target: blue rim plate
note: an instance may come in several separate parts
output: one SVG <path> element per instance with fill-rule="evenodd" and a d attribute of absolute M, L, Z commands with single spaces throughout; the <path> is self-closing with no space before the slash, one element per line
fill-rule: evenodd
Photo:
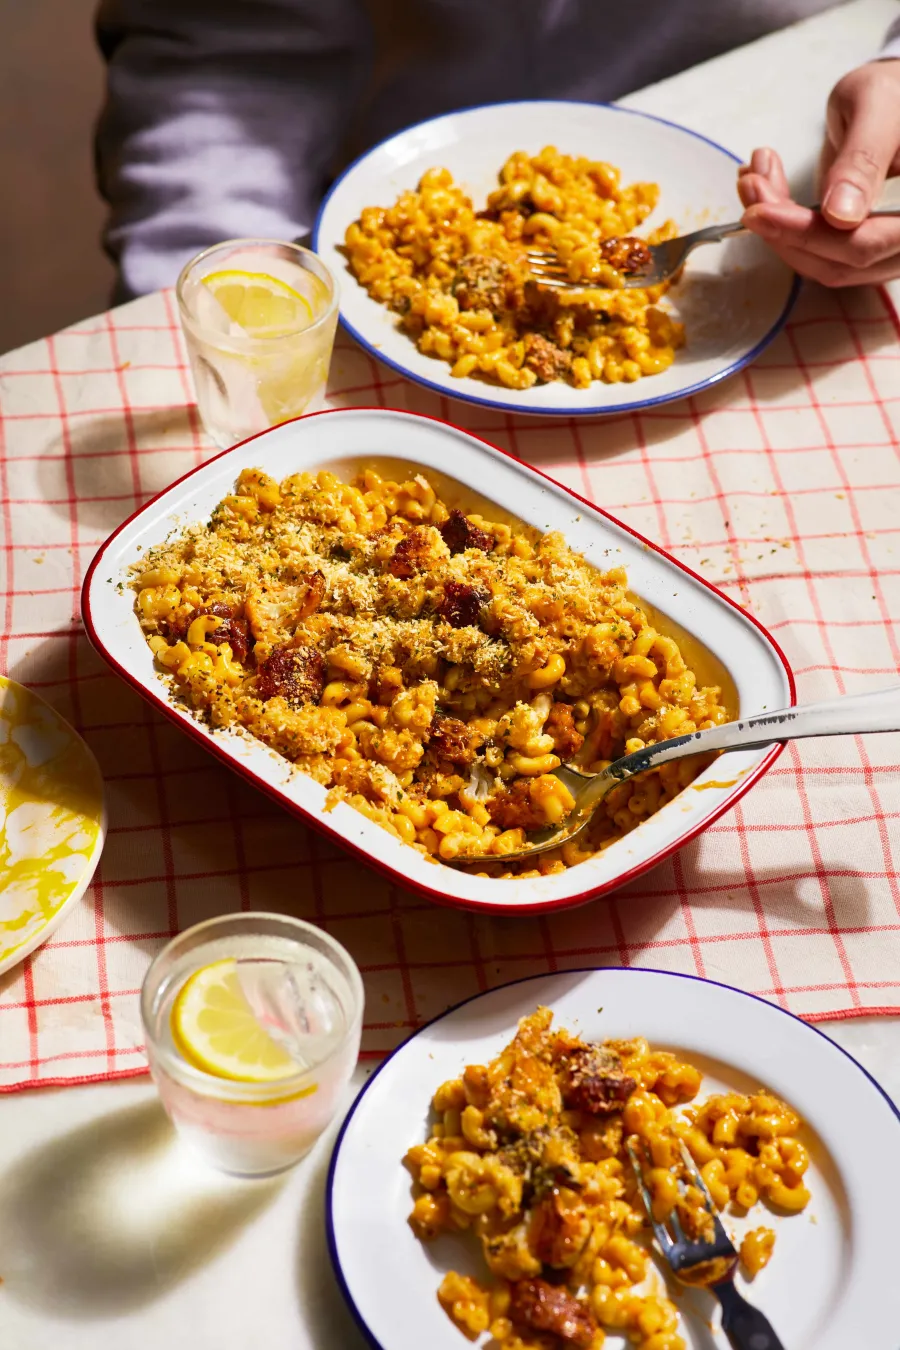
<path fill-rule="evenodd" d="M 334 1149 L 326 1186 L 326 1234 L 335 1275 L 362 1332 L 374 1350 L 462 1350 L 466 1342 L 437 1303 L 436 1290 L 446 1268 L 478 1274 L 480 1262 L 463 1238 L 447 1236 L 423 1247 L 405 1222 L 412 1203 L 412 1185 L 401 1159 L 409 1146 L 424 1139 L 431 1095 L 437 1086 L 471 1062 L 485 1062 L 507 1042 L 519 1019 L 540 1004 L 553 1008 L 558 1022 L 590 1038 L 645 1036 L 655 1045 L 682 1051 L 704 1069 L 703 1094 L 729 1088 L 748 1091 L 762 1085 L 785 1097 L 804 1117 L 812 1160 L 808 1179 L 813 1196 L 808 1211 L 791 1218 L 756 1209 L 743 1221 L 729 1215 L 727 1225 L 739 1237 L 743 1228 L 765 1223 L 777 1231 L 772 1263 L 753 1281 L 751 1297 L 767 1314 L 790 1350 L 844 1350 L 856 1344 L 870 1350 L 895 1350 L 900 1314 L 893 1225 L 900 1199 L 900 1174 L 892 1162 L 899 1142 L 900 1111 L 862 1066 L 818 1029 L 760 997 L 697 976 L 639 968 L 602 967 L 530 977 L 463 1001 L 413 1034 L 375 1071 L 349 1111 Z M 691 1350 L 710 1347 L 709 1335 L 693 1308 L 682 1299 L 681 1333 Z M 609 1334 L 609 1350 L 626 1345 Z"/>
<path fill-rule="evenodd" d="M 318 213 L 312 238 L 313 247 L 341 279 L 341 320 L 346 330 L 371 355 L 395 371 L 435 393 L 499 411 L 544 416 L 591 416 L 640 410 L 694 395 L 724 380 L 755 360 L 784 326 L 799 290 L 800 280 L 755 237 L 744 235 L 694 254 L 679 288 L 672 292 L 672 307 L 686 322 L 688 341 L 669 371 L 626 385 L 592 384 L 589 390 L 575 390 L 558 381 L 519 392 L 470 378 L 454 379 L 447 364 L 422 355 L 396 324 L 396 315 L 370 298 L 349 272 L 341 247 L 346 229 L 365 205 L 389 205 L 430 167 L 447 167 L 479 203 L 484 200 L 507 156 L 519 148 L 535 153 L 550 141 L 564 152 L 604 158 L 621 168 L 624 182 L 648 180 L 660 183 L 661 199 L 646 228 L 672 217 L 684 231 L 740 215 L 735 185 L 736 155 L 704 136 L 663 118 L 611 105 L 537 100 L 469 108 L 421 123 L 382 142 L 355 161 L 333 184 Z"/>

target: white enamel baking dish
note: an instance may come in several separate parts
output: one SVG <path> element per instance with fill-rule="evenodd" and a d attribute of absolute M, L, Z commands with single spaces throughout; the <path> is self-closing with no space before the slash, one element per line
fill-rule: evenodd
<path fill-rule="evenodd" d="M 742 715 L 785 706 L 794 702 L 794 681 L 783 654 L 768 633 L 730 600 L 656 546 L 558 484 L 473 435 L 433 418 L 386 409 L 346 409 L 321 412 L 271 429 L 223 453 L 183 477 L 133 515 L 111 535 L 92 561 L 83 587 L 82 612 L 88 635 L 99 652 L 143 697 L 217 757 L 284 806 L 397 881 L 438 901 L 471 909 L 533 913 L 577 905 L 623 885 L 686 844 L 739 799 L 780 753 L 780 748 L 732 753 L 709 768 L 673 802 L 593 859 L 556 876 L 509 880 L 479 877 L 430 861 L 343 803 L 325 813 L 326 789 L 242 731 L 212 732 L 169 699 L 133 610 L 133 591 L 117 587 L 141 553 L 187 523 L 206 519 L 245 466 L 258 466 L 278 479 L 298 470 L 331 469 L 344 478 L 374 462 L 409 477 L 420 471 L 437 478 L 443 489 L 463 506 L 498 509 L 542 530 L 561 529 L 571 546 L 601 568 L 624 564 L 632 591 L 694 636 L 722 663 L 734 682 Z"/>

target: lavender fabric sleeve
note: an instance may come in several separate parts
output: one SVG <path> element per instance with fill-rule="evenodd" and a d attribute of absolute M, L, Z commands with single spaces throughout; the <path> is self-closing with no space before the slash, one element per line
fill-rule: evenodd
<path fill-rule="evenodd" d="M 105 244 L 120 266 L 120 300 L 172 283 L 184 261 L 209 243 L 234 236 L 295 237 L 308 228 L 355 102 L 369 74 L 369 23 L 360 0 L 332 0 L 316 5 L 280 0 L 131 0 L 101 7 L 97 35 L 108 61 L 108 96 L 97 134 L 98 181 L 110 208 Z"/>

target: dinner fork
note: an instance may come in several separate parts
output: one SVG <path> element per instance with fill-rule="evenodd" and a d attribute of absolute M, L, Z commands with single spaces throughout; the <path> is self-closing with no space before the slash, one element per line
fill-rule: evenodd
<path fill-rule="evenodd" d="M 647 245 L 638 240 L 633 242 L 641 245 L 637 256 L 643 256 L 643 261 L 623 272 L 622 288 L 646 288 L 658 285 L 670 279 L 684 264 L 690 253 L 701 244 L 719 243 L 728 237 L 744 232 L 745 227 L 739 220 L 729 223 L 709 226 L 655 245 Z M 565 265 L 553 250 L 527 249 L 526 256 L 530 272 L 540 284 L 554 289 L 583 290 L 596 283 L 570 281 Z M 870 212 L 870 216 L 900 216 L 900 177 L 888 180 Z M 607 240 L 608 245 L 631 242 L 631 236 L 624 236 L 619 240 Z M 819 210 L 821 206 L 817 205 L 810 209 Z"/>
<path fill-rule="evenodd" d="M 604 798 L 613 788 L 648 769 L 697 753 L 759 748 L 800 738 L 900 730 L 900 686 L 892 688 L 763 713 L 655 743 L 614 761 L 599 773 L 591 774 L 571 762 L 553 771 L 574 796 L 574 803 L 568 814 L 557 823 L 529 833 L 525 847 L 500 855 L 460 856 L 450 862 L 460 865 L 490 861 L 509 863 L 526 859 L 554 848 L 577 837 L 585 829 Z"/>
<path fill-rule="evenodd" d="M 705 1208 L 712 1220 L 714 1235 L 712 1242 L 686 1238 L 676 1210 L 668 1218 L 674 1238 L 667 1226 L 654 1218 L 651 1197 L 644 1181 L 641 1163 L 630 1142 L 627 1148 L 642 1200 L 657 1241 L 673 1272 L 680 1281 L 692 1287 L 708 1287 L 716 1296 L 722 1309 L 722 1329 L 734 1350 L 784 1350 L 784 1346 L 766 1317 L 743 1297 L 733 1284 L 738 1254 L 722 1225 L 706 1184 L 684 1142 L 679 1140 L 684 1163 L 693 1183 L 702 1194 Z M 685 1190 L 683 1181 L 679 1180 L 679 1190 Z"/>

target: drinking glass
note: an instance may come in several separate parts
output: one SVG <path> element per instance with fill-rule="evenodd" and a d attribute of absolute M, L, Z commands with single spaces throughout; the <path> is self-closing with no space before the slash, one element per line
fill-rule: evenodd
<path fill-rule="evenodd" d="M 184 267 L 177 281 L 176 292 L 201 417 L 208 432 L 222 448 L 320 406 L 325 392 L 338 315 L 338 288 L 335 278 L 317 255 L 299 245 L 264 239 L 234 239 L 204 250 Z M 265 288 L 284 308 L 284 295 L 300 297 L 286 323 L 269 332 L 248 328 L 235 321 L 219 301 L 215 289 L 231 282 L 232 288 L 253 284 L 255 279 L 264 297 Z"/>
<path fill-rule="evenodd" d="M 179 934 L 156 956 L 146 976 L 141 993 L 141 1011 L 151 1072 L 165 1109 L 181 1135 L 210 1162 L 229 1173 L 245 1176 L 271 1175 L 294 1165 L 311 1147 L 335 1114 L 358 1058 L 364 1000 L 362 981 L 355 963 L 340 944 L 316 926 L 285 915 L 249 912 L 210 919 Z M 183 1057 L 172 1030 L 172 1010 L 181 988 L 196 971 L 223 959 L 236 962 L 240 986 L 258 1021 L 294 1058 L 298 1070 L 290 1076 L 264 1082 L 241 1081 L 208 1073 Z"/>

